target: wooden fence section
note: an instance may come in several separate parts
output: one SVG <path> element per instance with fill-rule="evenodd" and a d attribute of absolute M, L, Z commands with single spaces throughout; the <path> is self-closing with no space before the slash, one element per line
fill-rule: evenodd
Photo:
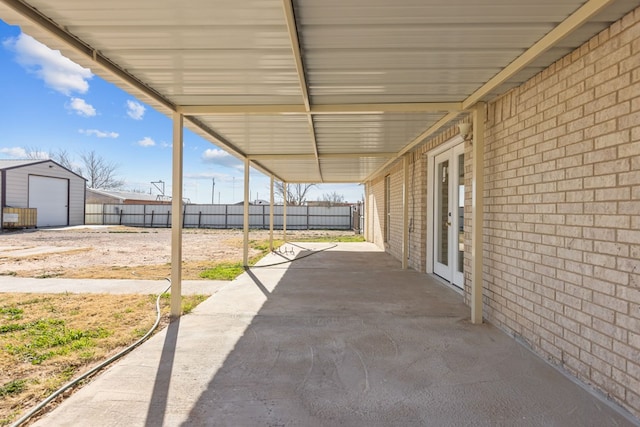
<path fill-rule="evenodd" d="M 141 227 L 162 227 L 167 228 L 171 226 L 171 205 L 95 204 L 87 204 L 85 214 L 85 224 L 92 225 L 121 225 Z M 360 227 L 359 223 L 354 224 L 353 208 L 349 206 L 319 207 L 308 206 L 287 206 L 287 229 L 291 230 L 302 229 L 325 229 L 348 230 Z M 238 229 L 243 227 L 243 205 L 213 205 L 185 204 L 183 208 L 183 228 L 192 228 Z M 257 229 L 268 229 L 270 210 L 269 205 L 250 205 L 249 210 L 249 220 L 250 228 Z M 282 229 L 283 221 L 283 206 L 277 204 L 274 208 L 274 229 Z"/>

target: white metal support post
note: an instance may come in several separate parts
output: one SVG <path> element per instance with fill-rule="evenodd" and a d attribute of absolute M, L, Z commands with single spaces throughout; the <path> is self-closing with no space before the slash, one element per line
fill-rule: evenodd
<path fill-rule="evenodd" d="M 273 239 L 274 217 L 274 178 L 271 174 L 270 181 L 270 201 L 269 224 L 269 243 L 270 251 L 273 251 Z"/>
<path fill-rule="evenodd" d="M 283 239 L 285 243 L 287 240 L 287 188 L 287 184 L 288 183 L 284 182 L 282 183 L 283 189 Z"/>
<path fill-rule="evenodd" d="M 481 324 L 483 320 L 483 219 L 483 211 L 484 201 L 483 197 L 484 183 L 484 144 L 486 113 L 486 104 L 483 102 L 478 102 L 473 109 L 473 149 L 472 153 L 473 157 L 472 184 L 472 243 L 471 248 L 472 260 L 471 283 L 471 322 L 474 324 Z"/>
<path fill-rule="evenodd" d="M 249 183 L 250 161 L 248 158 L 245 158 L 244 163 L 244 208 L 243 215 L 244 219 L 243 224 L 243 264 L 245 267 L 248 266 L 248 255 L 249 233 L 249 201 L 250 197 L 249 190 Z"/>
<path fill-rule="evenodd" d="M 178 318 L 181 314 L 182 246 L 182 227 L 183 213 L 182 198 L 183 176 L 183 115 L 173 112 L 173 137 L 172 160 L 172 189 L 171 254 L 171 288 L 170 311 L 172 319 Z"/>
<path fill-rule="evenodd" d="M 409 209 L 408 195 L 409 189 L 409 176 L 408 172 L 409 168 L 409 154 L 405 154 L 403 157 L 403 230 L 402 253 L 402 269 L 407 269 L 408 267 L 409 223 L 408 213 Z"/>
<path fill-rule="evenodd" d="M 373 234 L 370 229 L 371 225 L 370 216 L 371 218 L 369 207 L 370 202 L 371 182 L 367 181 L 365 184 L 365 198 L 364 205 L 365 227 L 365 240 L 369 242 L 373 242 Z"/>

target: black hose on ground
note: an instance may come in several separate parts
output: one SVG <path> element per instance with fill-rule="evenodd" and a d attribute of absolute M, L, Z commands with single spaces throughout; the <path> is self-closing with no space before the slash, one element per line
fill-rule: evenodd
<path fill-rule="evenodd" d="M 47 405 L 56 398 L 85 379 L 89 377 L 130 352 L 148 339 L 151 334 L 157 329 L 161 319 L 160 300 L 161 296 L 169 290 L 171 286 L 170 284 L 162 293 L 158 294 L 156 301 L 156 310 L 157 314 L 155 323 L 145 335 L 133 344 L 96 366 L 79 377 L 67 383 L 46 398 L 10 426 L 13 427 L 19 427 L 43 409 Z M 170 282 L 170 279 L 165 279 Z"/>

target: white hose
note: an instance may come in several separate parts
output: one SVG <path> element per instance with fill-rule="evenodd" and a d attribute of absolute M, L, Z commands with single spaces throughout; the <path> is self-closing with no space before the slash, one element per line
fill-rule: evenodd
<path fill-rule="evenodd" d="M 133 344 L 96 366 L 79 377 L 69 382 L 54 392 L 11 425 L 11 427 L 18 427 L 24 423 L 40 411 L 48 404 L 67 390 L 105 367 L 125 355 L 144 342 L 156 329 L 161 319 L 160 300 L 161 296 L 169 290 L 171 286 L 170 284 L 162 293 L 158 294 L 156 301 L 156 310 L 157 314 L 155 323 L 145 335 Z"/>

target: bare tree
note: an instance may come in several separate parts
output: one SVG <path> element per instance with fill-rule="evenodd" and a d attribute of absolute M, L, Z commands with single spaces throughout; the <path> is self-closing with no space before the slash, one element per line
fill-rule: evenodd
<path fill-rule="evenodd" d="M 28 146 L 24 148 L 26 154 L 26 158 L 30 160 L 48 160 L 50 159 L 56 162 L 62 166 L 77 173 L 80 173 L 78 166 L 73 164 L 70 153 L 64 149 L 60 149 L 56 151 L 51 151 L 47 152 L 35 146 Z"/>
<path fill-rule="evenodd" d="M 50 157 L 48 153 L 42 150 L 38 147 L 32 146 L 25 146 L 24 150 L 26 154 L 26 159 L 31 160 L 48 160 Z"/>
<path fill-rule="evenodd" d="M 277 182 L 277 180 L 274 184 L 275 188 L 275 193 L 280 197 L 287 202 L 288 205 L 303 205 L 306 201 L 307 196 L 309 191 L 314 187 L 316 187 L 316 184 L 287 184 L 286 198 L 285 195 L 283 182 Z"/>
<path fill-rule="evenodd" d="M 54 152 L 49 152 L 49 159 L 53 160 L 62 166 L 78 174 L 82 174 L 82 170 L 78 165 L 73 163 L 72 158 L 68 151 L 60 149 Z"/>
<path fill-rule="evenodd" d="M 87 185 L 89 188 L 108 189 L 120 188 L 124 183 L 124 180 L 118 179 L 114 173 L 118 166 L 116 163 L 110 162 L 100 156 L 94 151 L 89 152 L 80 153 L 81 164 L 82 162 L 81 173 L 87 180 Z"/>
<path fill-rule="evenodd" d="M 344 203 L 344 196 L 334 191 L 335 192 L 329 193 L 324 193 L 322 196 L 322 201 L 326 203 L 328 206 L 332 206 L 338 204 Z"/>
<path fill-rule="evenodd" d="M 84 152 L 79 154 L 80 160 L 80 164 L 75 164 L 70 153 L 63 149 L 46 152 L 35 146 L 28 146 L 24 148 L 26 154 L 26 158 L 30 160 L 52 160 L 64 167 L 82 176 L 87 179 L 87 185 L 89 188 L 108 189 L 115 189 L 123 186 L 125 181 L 118 178 L 115 173 L 118 165 L 105 159 L 94 151 Z"/>

